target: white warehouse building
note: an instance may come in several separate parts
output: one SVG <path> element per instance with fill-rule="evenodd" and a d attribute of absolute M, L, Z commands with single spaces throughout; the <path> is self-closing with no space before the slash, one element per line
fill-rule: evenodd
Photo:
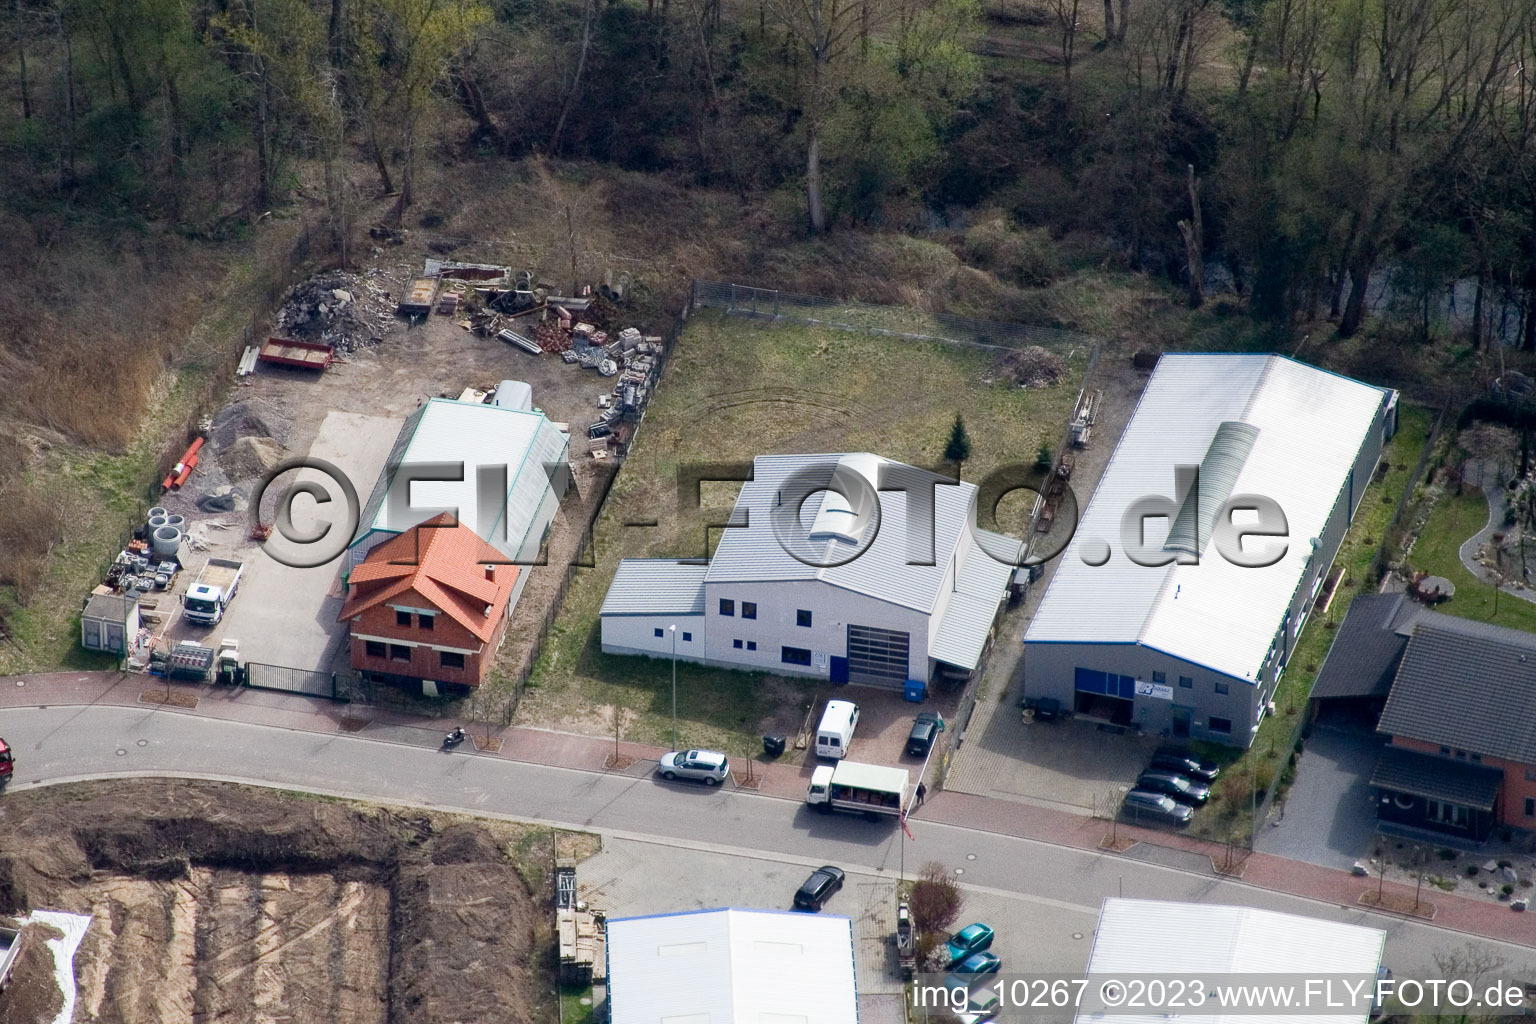
<path fill-rule="evenodd" d="M 900 688 L 910 680 L 928 683 L 940 675 L 960 678 L 977 668 L 1020 554 L 1020 541 L 976 528 L 976 485 L 948 481 L 932 486 L 932 531 L 923 529 L 927 516 L 908 516 L 909 492 L 899 489 L 880 490 L 882 479 L 923 472 L 868 453 L 757 456 L 753 480 L 745 483 L 713 556 L 708 562 L 626 558 L 620 564 L 600 612 L 603 652 L 671 657 L 706 664 Z M 805 479 L 821 480 L 820 490 L 806 489 Z"/>
<path fill-rule="evenodd" d="M 492 405 L 434 397 L 419 407 L 402 425 L 385 466 L 363 508 L 343 566 L 347 572 L 361 564 L 375 546 L 445 511 L 453 511 L 464 525 L 504 555 L 509 563 L 521 566 L 510 604 L 515 605 L 537 559 L 570 481 L 569 437 L 541 412 L 530 407 Z M 526 406 L 532 392 L 523 384 L 521 406 Z M 499 391 L 520 382 L 504 381 Z"/>
<path fill-rule="evenodd" d="M 1024 635 L 1024 695 L 1030 699 L 1055 698 L 1064 709 L 1153 735 L 1204 740 L 1245 747 L 1250 744 L 1395 425 L 1397 394 L 1275 355 L 1170 354 L 1162 356 Z M 1285 518 L 1286 536 L 1248 536 L 1239 546 L 1248 555 L 1285 546 L 1277 562 L 1261 568 L 1236 564 L 1211 542 L 1222 516 L 1239 528 L 1255 524 L 1249 497 L 1272 498 Z M 1143 516 L 1147 496 L 1165 496 L 1176 513 L 1141 519 L 1139 534 L 1122 526 Z M 1175 494 L 1176 466 L 1199 466 L 1199 487 Z M 1134 562 L 1124 548 L 1139 541 L 1141 551 Z M 1174 558 L 1165 565 L 1143 565 L 1159 558 Z"/>

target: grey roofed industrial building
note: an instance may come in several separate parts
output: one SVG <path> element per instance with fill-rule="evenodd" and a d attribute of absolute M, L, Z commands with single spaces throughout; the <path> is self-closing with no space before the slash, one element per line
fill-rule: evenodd
<path fill-rule="evenodd" d="M 531 574 L 525 569 L 536 561 L 569 482 L 569 439 L 540 411 L 436 398 L 424 403 L 406 419 L 363 510 L 344 565 L 349 570 L 362 562 L 373 547 L 447 510 L 456 511 L 459 521 L 506 556 L 510 563 L 522 566 L 512 599 L 514 605 Z M 406 488 L 407 477 L 424 467 L 433 467 Z M 455 466 L 460 480 L 447 479 Z M 416 467 L 403 475 L 402 467 Z"/>
<path fill-rule="evenodd" d="M 899 687 L 909 680 L 931 681 L 941 671 L 960 676 L 976 668 L 1022 549 L 1019 541 L 975 527 L 976 485 L 934 478 L 932 533 L 915 517 L 909 539 L 907 491 L 878 489 L 883 476 L 921 472 L 868 453 L 758 456 L 712 558 L 706 563 L 665 560 L 623 560 L 600 613 L 604 652 L 671 657 L 675 638 L 677 658 L 705 663 Z M 821 483 L 796 489 L 803 474 L 811 474 Z M 806 498 L 795 518 L 796 495 Z M 676 623 L 681 635 L 674 638 L 668 628 Z"/>
<path fill-rule="evenodd" d="M 1397 394 L 1272 354 L 1167 354 L 1161 358 L 1023 638 L 1025 696 L 1056 699 L 1077 713 L 1156 735 L 1249 745 L 1394 425 Z M 1285 552 L 1267 568 L 1246 567 L 1224 557 L 1211 542 L 1217 514 L 1230 496 L 1241 510 L 1250 495 L 1277 501 L 1286 520 Z M 1124 523 L 1139 501 L 1158 494 L 1171 497 L 1173 515 L 1141 521 L 1146 551 L 1170 560 L 1164 565 L 1142 566 L 1127 556 Z M 1200 467 L 1199 486 L 1186 495 L 1173 494 L 1176 466 Z M 1245 553 L 1277 542 L 1260 536 L 1244 543 Z M 1234 514 L 1234 525 L 1252 524 L 1251 515 Z"/>

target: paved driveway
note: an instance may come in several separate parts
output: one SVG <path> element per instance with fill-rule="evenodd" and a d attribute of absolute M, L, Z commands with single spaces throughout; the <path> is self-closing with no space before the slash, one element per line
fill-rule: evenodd
<path fill-rule="evenodd" d="M 246 578 L 222 628 L 229 635 L 239 639 L 242 656 L 251 661 L 321 672 L 330 671 L 343 631 L 336 618 L 343 602 L 338 580 L 340 561 L 309 569 L 291 568 L 276 561 L 262 550 L 247 558 Z M 397 419 L 331 411 L 326 417 L 308 455 L 331 462 L 349 477 L 364 503 L 384 463 L 400 427 Z M 331 510 L 318 508 L 308 497 L 294 501 L 294 527 L 306 532 L 330 520 Z M 326 478 L 305 472 L 293 479 L 313 479 L 325 486 Z"/>
<path fill-rule="evenodd" d="M 1327 725 L 1315 727 L 1299 760 L 1296 780 L 1281 812 L 1274 812 L 1255 840 L 1259 851 L 1330 867 L 1345 868 L 1369 852 L 1377 824 L 1368 782 L 1383 741 L 1372 732 Z"/>

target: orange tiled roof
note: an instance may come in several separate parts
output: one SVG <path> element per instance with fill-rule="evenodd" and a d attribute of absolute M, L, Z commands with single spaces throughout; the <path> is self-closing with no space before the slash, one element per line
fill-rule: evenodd
<path fill-rule="evenodd" d="M 498 551 L 445 512 L 372 548 L 363 563 L 349 574 L 350 592 L 338 618 L 345 621 L 411 590 L 460 624 L 483 642 L 489 641 L 510 597 L 520 568 L 499 563 L 506 561 Z M 486 565 L 493 569 L 494 580 L 486 578 Z M 487 605 L 491 614 L 482 614 Z"/>

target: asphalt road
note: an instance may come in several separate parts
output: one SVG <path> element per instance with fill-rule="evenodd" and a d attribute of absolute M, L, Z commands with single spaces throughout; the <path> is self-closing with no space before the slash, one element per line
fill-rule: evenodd
<path fill-rule="evenodd" d="M 1107 895 L 1248 905 L 1379 927 L 1388 934 L 1386 963 L 1400 976 L 1437 977 L 1435 956 L 1475 943 L 1508 963 L 1507 976 L 1536 982 L 1536 948 L 1482 940 L 1423 924 L 1286 895 L 1158 864 L 915 820 L 904 852 L 895 823 L 872 823 L 854 815 L 820 815 L 795 802 L 699 786 L 522 764 L 460 750 L 452 752 L 349 735 L 325 735 L 222 721 L 158 710 L 105 707 L 10 709 L 0 715 L 0 731 L 17 751 L 16 789 L 46 783 L 131 775 L 177 775 L 259 783 L 290 789 L 537 821 L 683 847 L 811 866 L 825 863 L 891 874 L 933 859 L 964 871 L 959 880 L 981 893 L 1007 894 L 1046 908 L 1094 915 Z"/>

